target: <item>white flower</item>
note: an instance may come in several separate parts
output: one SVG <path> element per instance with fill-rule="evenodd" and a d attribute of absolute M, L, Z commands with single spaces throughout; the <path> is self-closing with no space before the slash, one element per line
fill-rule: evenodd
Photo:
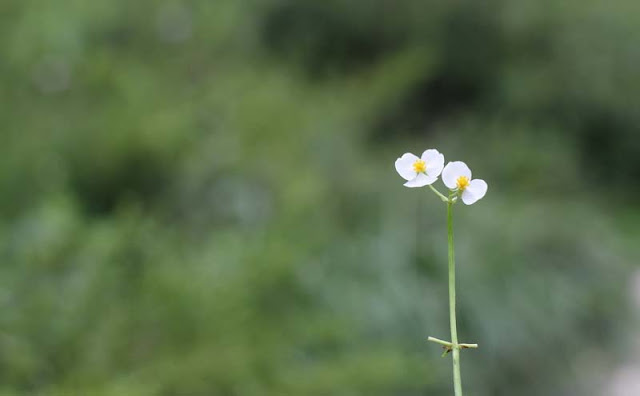
<path fill-rule="evenodd" d="M 420 158 L 410 153 L 406 153 L 395 161 L 395 167 L 400 176 L 408 181 L 403 185 L 411 188 L 418 187 L 422 187 L 431 184 L 436 181 L 442 171 L 444 164 L 444 156 L 435 149 L 429 149 L 424 152 Z"/>
<path fill-rule="evenodd" d="M 470 205 L 483 198 L 487 191 L 488 187 L 487 183 L 483 180 L 479 179 L 471 179 L 472 174 L 471 171 L 464 162 L 457 161 L 453 162 L 449 162 L 442 172 L 442 179 L 444 183 L 450 190 L 460 192 L 462 200 L 466 205 Z"/>

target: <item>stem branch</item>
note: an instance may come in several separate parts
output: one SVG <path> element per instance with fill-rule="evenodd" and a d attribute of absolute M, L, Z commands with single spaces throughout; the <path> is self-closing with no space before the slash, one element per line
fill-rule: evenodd
<path fill-rule="evenodd" d="M 451 349 L 452 347 L 453 349 L 453 344 L 450 342 L 446 341 L 433 337 L 429 336 L 427 340 L 444 346 Z"/>
<path fill-rule="evenodd" d="M 444 346 L 450 349 L 454 349 L 454 345 L 450 342 L 446 341 L 430 336 L 429 335 L 428 340 L 428 341 L 436 343 Z M 479 348 L 477 343 L 470 344 L 472 343 L 459 343 L 458 345 L 459 349 L 475 349 Z"/>

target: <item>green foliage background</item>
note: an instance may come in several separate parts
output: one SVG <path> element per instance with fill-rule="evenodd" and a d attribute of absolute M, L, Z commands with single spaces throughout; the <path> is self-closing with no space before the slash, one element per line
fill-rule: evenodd
<path fill-rule="evenodd" d="M 490 185 L 486 198 L 472 207 L 455 206 L 461 340 L 480 343 L 481 349 L 462 354 L 464 387 L 470 395 L 599 395 L 615 367 L 624 361 L 636 326 L 629 293 L 631 275 L 638 260 L 640 171 L 639 3 L 635 1 L 534 1 L 328 0 L 108 1 L 4 0 L 0 10 L 0 395 L 450 395 L 450 363 L 426 337 L 448 338 L 445 207 L 429 190 L 405 190 L 392 164 L 404 152 L 436 147 L 450 160 L 463 160 Z"/>

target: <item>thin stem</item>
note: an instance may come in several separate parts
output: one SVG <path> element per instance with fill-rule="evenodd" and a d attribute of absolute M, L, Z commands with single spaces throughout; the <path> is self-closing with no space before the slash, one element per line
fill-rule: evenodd
<path fill-rule="evenodd" d="M 452 210 L 453 202 L 449 201 L 447 204 L 447 218 L 448 240 L 449 277 L 449 289 L 450 321 L 452 345 L 453 367 L 453 374 L 454 390 L 455 396 L 462 396 L 462 391 L 460 367 L 460 346 L 458 342 L 457 330 L 456 311 L 455 272 L 454 239 L 453 241 L 453 225 Z"/>
<path fill-rule="evenodd" d="M 432 191 L 441 198 L 442 201 L 447 202 L 450 200 L 447 197 L 441 193 L 434 187 L 430 184 L 429 186 Z"/>

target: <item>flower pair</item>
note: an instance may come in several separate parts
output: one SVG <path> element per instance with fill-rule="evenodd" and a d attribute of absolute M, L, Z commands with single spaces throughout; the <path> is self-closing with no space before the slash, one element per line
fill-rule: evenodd
<path fill-rule="evenodd" d="M 488 187 L 486 181 L 479 179 L 472 179 L 472 175 L 471 171 L 465 163 L 460 161 L 450 162 L 444 167 L 444 156 L 435 149 L 429 149 L 424 152 L 420 158 L 408 152 L 396 160 L 395 167 L 400 176 L 408 181 L 403 185 L 412 188 L 427 186 L 435 182 L 441 174 L 444 184 L 455 194 L 460 196 L 462 200 L 466 205 L 470 205 L 483 198 L 486 193 Z"/>

